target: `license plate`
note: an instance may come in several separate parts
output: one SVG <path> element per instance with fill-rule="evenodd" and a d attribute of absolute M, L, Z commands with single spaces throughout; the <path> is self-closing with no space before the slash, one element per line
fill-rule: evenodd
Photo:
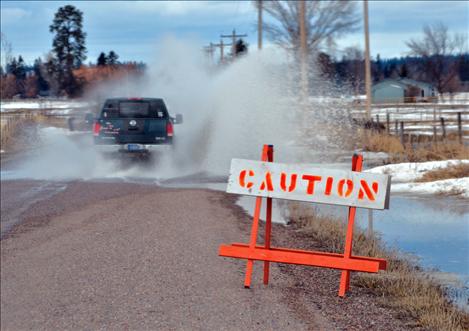
<path fill-rule="evenodd" d="M 128 144 L 127 147 L 128 151 L 138 151 L 143 149 L 143 146 L 138 144 Z"/>

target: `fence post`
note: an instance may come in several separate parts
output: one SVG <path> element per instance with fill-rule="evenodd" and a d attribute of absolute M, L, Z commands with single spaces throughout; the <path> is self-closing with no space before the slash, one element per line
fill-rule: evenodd
<path fill-rule="evenodd" d="M 368 223 L 367 234 L 369 238 L 373 237 L 373 211 L 372 209 L 368 209 Z"/>
<path fill-rule="evenodd" d="M 402 120 L 400 123 L 400 140 L 402 145 L 405 146 L 404 141 L 404 123 Z"/>
<path fill-rule="evenodd" d="M 386 114 L 386 126 L 387 134 L 390 135 L 390 116 L 388 112 Z"/>
<path fill-rule="evenodd" d="M 443 117 L 440 117 L 440 120 L 442 128 L 442 134 L 443 136 L 442 135 L 443 140 L 446 140 L 446 134 L 445 121 Z"/>
<path fill-rule="evenodd" d="M 395 120 L 395 135 L 397 136 L 399 134 L 398 129 L 398 120 Z"/>
<path fill-rule="evenodd" d="M 462 135 L 462 119 L 461 112 L 459 112 L 457 113 L 458 129 L 458 133 L 459 143 L 462 144 L 463 144 Z"/>
<path fill-rule="evenodd" d="M 435 124 L 433 127 L 433 138 L 435 145 L 437 142 L 437 129 Z"/>

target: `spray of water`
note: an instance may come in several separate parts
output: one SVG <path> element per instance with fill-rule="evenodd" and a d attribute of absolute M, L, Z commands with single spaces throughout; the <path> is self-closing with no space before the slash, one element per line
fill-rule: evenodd
<path fill-rule="evenodd" d="M 22 174 L 35 178 L 140 177 L 162 179 L 202 172 L 226 176 L 231 158 L 259 159 L 263 143 L 274 144 L 279 152 L 276 156 L 277 161 L 291 162 L 320 161 L 311 159 L 311 153 L 325 147 L 330 148 L 342 144 L 333 133 L 344 128 L 344 112 L 339 99 L 335 97 L 336 92 L 328 82 L 320 79 L 313 80 L 315 96 L 299 102 L 297 80 L 286 56 L 281 51 L 269 50 L 244 56 L 224 67 L 216 67 L 208 63 L 197 44 L 168 37 L 155 53 L 158 57 L 149 67 L 145 79 L 138 81 L 127 79 L 124 83 L 104 85 L 93 91 L 102 98 L 124 96 L 160 97 L 164 99 L 171 114 L 181 113 L 184 117 L 184 123 L 175 127 L 176 133 L 176 149 L 170 149 L 156 155 L 157 161 L 150 166 L 137 165 L 123 169 L 113 160 L 106 159 L 94 150 L 90 137 L 79 139 L 65 135 L 60 130 L 42 130 L 42 146 L 36 156 L 20 167 Z M 312 69 L 312 76 L 316 75 Z"/>

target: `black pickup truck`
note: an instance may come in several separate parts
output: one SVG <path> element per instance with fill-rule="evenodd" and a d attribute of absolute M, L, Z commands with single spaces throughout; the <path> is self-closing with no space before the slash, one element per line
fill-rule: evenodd
<path fill-rule="evenodd" d="M 158 98 L 113 98 L 106 100 L 98 117 L 94 120 L 93 129 L 94 141 L 96 145 L 107 147 L 117 147 L 118 151 L 135 152 L 146 152 L 153 147 L 157 145 L 172 145 L 174 142 L 174 124 L 178 124 L 182 123 L 182 115 L 178 114 L 174 118 L 169 115 L 165 104 L 163 100 Z"/>

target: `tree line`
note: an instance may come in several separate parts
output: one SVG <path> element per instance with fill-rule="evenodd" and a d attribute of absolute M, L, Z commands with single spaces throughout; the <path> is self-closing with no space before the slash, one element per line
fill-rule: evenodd
<path fill-rule="evenodd" d="M 87 59 L 86 34 L 83 30 L 83 13 L 71 4 L 59 8 L 55 15 L 52 23 L 49 27 L 49 31 L 54 34 L 51 51 L 47 54 L 45 59 L 37 58 L 32 65 L 26 64 L 22 56 L 15 57 L 11 56 L 11 46 L 6 39 L 6 36 L 2 34 L 2 48 L 5 52 L 5 68 L 0 65 L 0 91 L 2 100 L 15 97 L 24 98 L 32 98 L 40 96 L 61 96 L 76 97 L 81 95 L 88 88 L 95 83 L 113 79 L 118 79 L 125 75 L 141 75 L 145 68 L 145 64 L 141 62 L 118 62 L 119 57 L 112 49 L 106 54 L 102 51 L 95 63 L 89 62 L 87 66 L 83 63 Z"/>
<path fill-rule="evenodd" d="M 73 97 L 80 96 L 84 90 L 97 82 L 143 74 L 146 64 L 131 62 L 120 62 L 117 54 L 112 50 L 100 54 L 94 63 L 84 64 L 87 52 L 85 43 L 86 34 L 83 30 L 83 13 L 71 4 L 58 8 L 49 29 L 54 35 L 51 50 L 44 59 L 39 58 L 35 60 L 33 65 L 27 65 L 21 56 L 16 57 L 6 56 L 6 66 L 0 68 L 1 80 L 0 90 L 2 99 L 16 96 L 29 98 L 38 95 L 68 96 Z M 375 83 L 388 78 L 410 78 L 427 82 L 433 84 L 439 93 L 462 91 L 469 90 L 469 55 L 467 49 L 467 36 L 450 33 L 444 24 L 437 22 L 423 27 L 422 37 L 406 41 L 409 55 L 399 58 L 383 59 L 378 55 L 371 61 L 372 77 Z M 306 43 L 309 61 L 314 63 L 314 68 L 318 68 L 318 74 L 342 86 L 348 86 L 357 94 L 363 94 L 365 65 L 363 51 L 357 47 L 347 47 L 340 58 L 327 49 L 335 49 L 337 38 L 358 28 L 360 18 L 355 1 L 328 1 L 312 0 L 305 3 L 305 26 L 307 38 Z M 262 27 L 271 41 L 284 49 L 295 58 L 299 58 L 300 38 L 299 1 L 270 0 L 272 1 L 252 1 L 256 7 L 262 5 L 263 10 L 268 14 L 270 20 L 263 20 Z M 241 39 L 235 49 L 241 53 L 247 53 L 247 46 Z M 11 49 L 2 33 L 2 49 Z"/>
<path fill-rule="evenodd" d="M 398 58 L 382 59 L 378 54 L 371 64 L 372 78 L 375 83 L 387 78 L 410 78 L 430 83 L 441 93 L 469 90 L 469 57 L 467 45 L 467 34 L 451 33 L 446 25 L 440 22 L 434 22 L 423 27 L 421 38 L 406 40 L 407 56 Z M 313 62 L 313 67 L 319 68 L 319 74 L 343 86 L 350 86 L 355 93 L 364 94 L 365 69 L 364 52 L 357 47 L 349 47 L 344 50 L 341 58 L 337 58 L 333 51 L 324 51 L 328 49 L 332 50 L 338 48 L 336 42 L 338 38 L 347 33 L 358 30 L 362 14 L 358 10 L 356 1 L 338 0 L 323 1 L 317 0 L 311 0 L 304 3 L 304 27 L 306 31 L 306 45 L 309 62 Z M 259 1 L 253 0 L 253 4 L 257 9 L 261 8 L 268 16 L 268 20 L 263 20 L 262 27 L 268 39 L 285 50 L 296 59 L 300 59 L 301 37 L 300 1 L 287 1 L 281 0 Z"/>
<path fill-rule="evenodd" d="M 375 58 L 370 60 L 372 82 L 375 84 L 386 79 L 395 79 L 408 78 L 433 84 L 436 90 L 441 93 L 469 92 L 469 54 L 453 55 L 447 55 L 438 60 L 442 63 L 441 67 L 434 65 L 435 58 L 427 59 L 423 57 L 412 56 L 398 57 L 382 59 L 379 54 Z M 358 48 L 353 47 L 353 49 L 348 51 L 349 54 L 345 55 L 340 59 L 333 59 L 328 53 L 320 52 L 318 55 L 315 63 L 319 70 L 319 74 L 324 78 L 334 82 L 338 86 L 343 87 L 347 87 L 355 94 L 365 94 L 365 63 L 363 52 Z"/>

